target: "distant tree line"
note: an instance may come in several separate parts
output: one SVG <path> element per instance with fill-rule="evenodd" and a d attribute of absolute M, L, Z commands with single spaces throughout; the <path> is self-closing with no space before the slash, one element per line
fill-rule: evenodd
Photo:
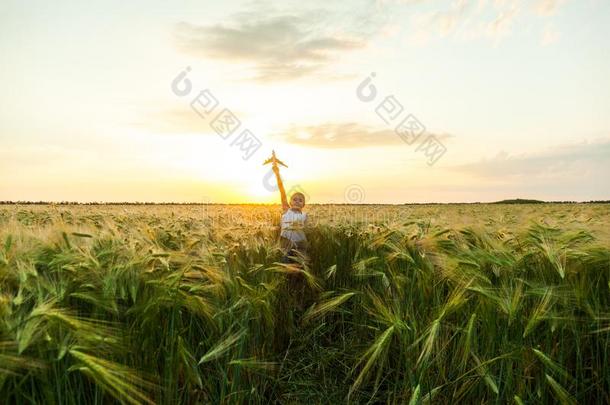
<path fill-rule="evenodd" d="M 575 201 L 546 201 L 530 199 L 507 199 L 509 200 L 504 200 L 492 203 L 493 204 L 598 204 L 603 203 L 605 204 L 610 203 L 610 200 L 593 200 L 581 202 Z"/>

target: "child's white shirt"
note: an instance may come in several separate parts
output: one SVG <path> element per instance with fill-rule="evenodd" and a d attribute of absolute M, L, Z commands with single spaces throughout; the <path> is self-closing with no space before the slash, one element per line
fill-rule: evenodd
<path fill-rule="evenodd" d="M 295 243 L 298 242 L 305 241 L 306 237 L 304 231 L 305 223 L 307 219 L 307 213 L 293 211 L 292 209 L 288 209 L 282 216 L 281 223 L 281 236 L 290 240 Z"/>

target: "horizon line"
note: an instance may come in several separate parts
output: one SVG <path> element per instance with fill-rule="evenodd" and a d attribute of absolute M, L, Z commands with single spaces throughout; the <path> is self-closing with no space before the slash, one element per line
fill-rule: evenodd
<path fill-rule="evenodd" d="M 268 206 L 281 205 L 281 203 L 247 202 L 234 203 L 224 202 L 189 202 L 167 201 L 160 202 L 154 201 L 43 201 L 6 200 L 0 201 L 0 205 L 217 205 L 234 206 L 243 205 Z M 513 199 L 508 199 L 489 201 L 459 202 L 461 201 L 445 202 L 413 202 L 391 203 L 370 202 L 352 203 L 346 202 L 308 203 L 305 205 L 338 205 L 367 206 L 371 205 L 382 206 L 423 205 L 441 205 L 462 204 L 462 205 L 475 204 L 579 204 L 610 203 L 610 199 L 606 200 L 551 200 L 551 201 L 532 199 L 515 198 Z"/>

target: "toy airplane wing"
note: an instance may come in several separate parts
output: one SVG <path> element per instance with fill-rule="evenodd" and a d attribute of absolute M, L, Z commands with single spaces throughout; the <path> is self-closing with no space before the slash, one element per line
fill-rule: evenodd
<path fill-rule="evenodd" d="M 263 164 L 264 165 L 271 163 L 281 165 L 285 167 L 289 167 L 288 166 L 278 159 L 276 158 L 275 151 L 273 151 L 272 154 L 272 156 L 266 160 Z"/>

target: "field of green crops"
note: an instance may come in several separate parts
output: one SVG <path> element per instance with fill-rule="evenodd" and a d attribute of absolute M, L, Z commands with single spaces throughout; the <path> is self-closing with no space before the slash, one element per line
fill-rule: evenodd
<path fill-rule="evenodd" d="M 6 403 L 76 404 L 139 403 L 174 404 L 361 403 L 610 404 L 610 205 L 541 205 L 369 206 L 306 206 L 313 223 L 307 231 L 310 259 L 300 266 L 280 264 L 278 206 L 66 206 L 0 205 L 0 398 Z"/>

